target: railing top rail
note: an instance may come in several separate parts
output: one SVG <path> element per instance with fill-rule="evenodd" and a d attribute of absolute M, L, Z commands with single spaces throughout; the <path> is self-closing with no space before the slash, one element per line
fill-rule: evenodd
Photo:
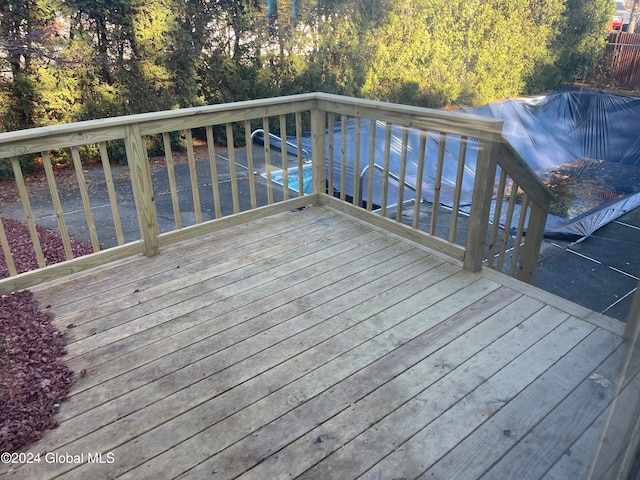
<path fill-rule="evenodd" d="M 481 138 L 489 134 L 502 134 L 503 120 L 495 119 L 457 111 L 449 111 L 376 101 L 323 93 L 316 93 L 315 95 L 319 106 L 324 110 L 340 114 L 372 118 L 400 123 L 404 125 L 424 128 L 462 135 L 464 136 Z"/>
<path fill-rule="evenodd" d="M 207 121 L 206 116 L 225 115 L 218 123 L 237 121 L 254 118 L 253 112 L 260 109 L 264 115 L 277 115 L 286 110 L 295 111 L 312 107 L 315 103 L 316 94 L 311 93 L 219 104 L 114 117 L 0 133 L 0 159 L 23 154 L 34 153 L 47 149 L 52 149 L 125 138 L 124 129 L 127 125 L 140 124 L 142 134 L 151 134 L 169 130 L 162 127 L 185 129 L 191 127 L 184 122 L 190 118 L 194 118 L 193 126 Z"/>
<path fill-rule="evenodd" d="M 224 123 L 254 118 L 257 110 L 262 115 L 275 115 L 318 106 L 329 111 L 357 116 L 363 116 L 401 123 L 407 125 L 444 131 L 467 136 L 481 137 L 486 134 L 493 134 L 502 132 L 502 121 L 470 114 L 388 103 L 316 92 L 312 93 L 228 103 L 107 118 L 8 132 L 0 134 L 0 158 L 39 152 L 46 149 L 53 149 L 124 138 L 124 126 L 139 123 L 142 134 L 148 135 L 174 129 L 193 128 L 209 121 Z"/>
<path fill-rule="evenodd" d="M 515 182 L 525 190 L 530 199 L 535 203 L 546 208 L 554 198 L 553 194 L 512 146 L 503 138 L 500 148 L 499 157 L 499 166 L 504 169 Z"/>

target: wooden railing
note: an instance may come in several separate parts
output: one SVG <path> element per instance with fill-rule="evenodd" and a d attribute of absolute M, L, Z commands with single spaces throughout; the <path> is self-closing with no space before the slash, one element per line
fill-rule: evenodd
<path fill-rule="evenodd" d="M 426 232 L 429 236 L 417 235 L 405 228 L 400 229 L 403 234 L 462 261 L 467 270 L 477 271 L 485 264 L 528 282 L 532 281 L 552 195 L 519 155 L 502 137 L 502 122 L 477 116 L 352 99 L 321 94 L 318 107 L 327 115 L 328 184 L 337 197 L 370 210 L 376 209 L 372 198 L 373 182 L 382 183 L 382 198 L 378 201 L 380 217 L 394 217 L 397 224 L 406 223 L 413 229 Z M 407 190 L 406 184 L 407 166 L 409 162 L 415 163 L 415 178 L 424 178 L 427 164 L 431 166 L 430 182 L 417 182 L 411 194 L 415 200 L 411 206 L 402 208 Z M 442 208 L 443 170 L 446 162 L 456 170 L 455 183 L 448 185 L 450 205 Z M 353 171 L 365 171 L 367 175 L 354 179 L 352 189 L 346 174 L 347 148 L 353 149 Z M 463 218 L 459 213 L 464 202 L 465 177 L 470 177 L 473 186 L 468 215 Z M 391 173 L 390 166 L 393 148 L 400 159 L 399 171 Z M 360 139 L 362 125 L 369 124 L 367 138 Z M 349 121 L 356 127 L 352 137 L 347 141 Z M 467 158 L 473 150 L 475 156 L 471 173 Z M 385 144 L 382 153 L 375 149 L 379 144 Z M 396 195 L 390 195 L 392 185 L 397 191 Z M 428 205 L 421 202 L 421 198 L 429 198 Z M 376 139 L 377 130 L 385 139 Z M 428 143 L 434 146 L 431 158 Z M 386 222 L 382 223 L 388 228 L 397 228 Z M 374 169 L 382 172 L 376 179 Z M 444 211 L 446 225 L 441 225 Z"/>
<path fill-rule="evenodd" d="M 0 291 L 16 290 L 136 254 L 155 255 L 166 245 L 272 214 L 319 203 L 327 204 L 401 234 L 459 260 L 467 270 L 478 271 L 484 263 L 528 281 L 532 280 L 550 198 L 549 192 L 501 136 L 502 122 L 464 114 L 417 108 L 316 93 L 114 118 L 0 134 L 0 159 L 10 159 L 22 205 L 22 220 L 28 225 L 39 268 L 31 272 L 19 273 L 4 228 L 0 228 L 0 242 L 11 277 L 0 280 Z M 70 213 L 51 159 L 61 155 L 71 156 L 75 173 L 75 198 L 81 203 L 87 239 L 95 253 L 73 259 L 72 237 L 67 226 Z M 43 210 L 48 211 L 63 242 L 67 261 L 49 266 L 36 228 Z M 43 162 L 49 190 L 34 211 L 34 198 L 24 180 L 19 160 L 21 155 L 37 155 Z M 297 193 L 288 188 L 288 175 L 283 175 L 283 189 L 253 174 L 259 169 L 269 180 L 276 169 L 297 168 L 298 184 L 303 185 L 303 152 L 311 151 L 312 191 L 305 193 L 301 187 Z M 355 173 L 366 165 L 371 173 L 380 170 L 382 198 L 378 207 L 373 206 L 373 173 L 366 178 L 367 194 L 363 195 L 359 175 L 355 175 L 347 189 L 346 148 L 355 148 Z M 457 183 L 451 186 L 453 205 L 441 206 L 442 168 L 448 158 L 447 142 L 456 143 Z M 266 139 L 273 133 L 297 147 L 275 150 L 267 140 L 260 150 L 260 169 L 256 167 L 251 132 L 262 128 Z M 419 179 L 433 163 L 433 182 L 417 182 L 409 216 L 404 202 L 407 167 L 417 167 Z M 378 154 L 374 138 L 365 139 L 359 132 L 365 123 L 381 126 L 385 133 L 383 153 Z M 152 140 L 164 146 L 164 163 L 151 169 L 147 146 Z M 100 159 L 102 167 L 89 180 L 84 169 L 92 154 Z M 122 207 L 134 203 L 136 228 L 124 223 Z M 179 164 L 177 150 L 170 139 L 181 137 L 187 162 Z M 119 146 L 127 165 L 116 169 L 112 152 Z M 397 154 L 400 159 L 400 172 L 390 175 L 388 159 Z M 470 172 L 466 161 L 471 150 L 477 153 L 475 172 Z M 427 143 L 436 138 L 438 144 L 436 158 L 430 158 Z M 344 129 L 351 119 L 357 127 L 351 139 Z M 417 150 L 409 146 L 409 133 L 419 136 Z M 470 177 L 473 185 L 470 202 L 464 199 Z M 159 201 L 171 206 L 159 217 L 157 207 Z M 400 129 L 400 140 L 392 144 L 390 131 Z M 97 195 L 103 203 L 99 216 L 95 211 Z M 344 159 L 336 172 L 333 163 L 335 158 Z M 222 172 L 217 161 L 221 153 L 225 158 Z M 440 227 L 446 211 L 446 232 Z M 501 221 L 503 202 L 508 212 Z M 514 235 L 510 235 L 513 222 L 517 224 Z M 463 203 L 472 205 L 466 213 Z M 190 191 L 186 199 L 180 192 Z M 360 198 L 367 199 L 363 209 Z"/>

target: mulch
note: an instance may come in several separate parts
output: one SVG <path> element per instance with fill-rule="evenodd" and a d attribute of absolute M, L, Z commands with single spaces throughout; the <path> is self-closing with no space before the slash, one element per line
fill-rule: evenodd
<path fill-rule="evenodd" d="M 24 446 L 41 438 L 43 431 L 57 426 L 55 416 L 62 401 L 66 398 L 73 381 L 73 374 L 65 364 L 62 357 L 66 354 L 64 335 L 51 324 L 51 315 L 42 311 L 29 290 L 0 295 L 0 452 L 14 452 Z M 19 273 L 39 268 L 27 224 L 6 217 L 1 220 L 10 245 L 16 269 Z M 66 260 L 62 240 L 53 230 L 36 227 L 47 265 Z M 71 240 L 74 256 L 86 255 L 94 250 L 90 244 Z M 0 249 L 0 278 L 8 277 L 9 273 L 3 253 Z"/>
<path fill-rule="evenodd" d="M 35 251 L 27 225 L 14 219 L 6 217 L 0 217 L 10 248 L 17 273 L 22 273 L 39 268 Z M 61 237 L 54 231 L 36 225 L 38 236 L 47 266 L 67 260 L 66 255 Z M 71 247 L 75 258 L 94 252 L 91 244 L 70 239 Z M 9 271 L 3 251 L 0 248 L 0 279 L 9 277 Z"/>
<path fill-rule="evenodd" d="M 73 373 L 63 362 L 62 357 L 66 353 L 64 336 L 51 323 L 50 315 L 41 311 L 31 292 L 27 290 L 0 296 L 0 452 L 14 452 L 25 445 L 40 439 L 44 431 L 58 426 L 55 417 L 61 402 L 66 398 L 73 383 Z"/>

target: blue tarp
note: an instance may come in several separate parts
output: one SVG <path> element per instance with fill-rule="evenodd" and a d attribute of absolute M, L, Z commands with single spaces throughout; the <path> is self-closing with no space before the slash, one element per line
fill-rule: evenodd
<path fill-rule="evenodd" d="M 504 120 L 503 135 L 528 164 L 552 190 L 556 196 L 546 228 L 547 236 L 587 236 L 624 213 L 640 205 L 640 98 L 609 94 L 593 90 L 564 87 L 549 95 L 528 100 L 510 100 L 480 107 L 468 108 L 460 111 Z M 450 207 L 453 203 L 453 193 L 458 165 L 460 138 L 454 135 L 446 135 L 440 203 Z M 362 172 L 369 161 L 369 138 L 375 133 L 375 162 L 382 166 L 385 146 L 385 123 L 377 122 L 372 133 L 369 120 L 361 120 L 358 172 Z M 424 200 L 431 202 L 440 140 L 439 133 L 429 133 L 422 181 Z M 470 139 L 467 151 L 463 180 L 461 210 L 468 211 L 474 179 L 478 141 Z M 346 172 L 345 195 L 352 196 L 354 191 L 355 119 L 349 119 L 346 126 Z M 406 183 L 413 187 L 418 184 L 417 173 L 420 131 L 409 127 L 408 136 Z M 399 176 L 401 163 L 403 126 L 393 125 L 390 139 L 390 172 Z M 340 192 L 342 127 L 338 122 L 333 131 L 334 153 L 334 192 Z M 381 205 L 383 179 L 382 172 L 374 170 L 373 204 Z M 398 199 L 398 183 L 390 180 L 388 202 L 395 205 Z M 367 198 L 368 172 L 363 175 L 363 200 Z M 405 188 L 402 202 L 414 198 L 411 189 Z M 303 140 L 304 148 L 311 150 L 311 139 L 307 135 Z"/>
<path fill-rule="evenodd" d="M 546 228 L 547 235 L 588 236 L 602 226 L 628 211 L 640 206 L 640 98 L 571 87 L 562 87 L 552 94 L 529 100 L 512 100 L 463 110 L 470 113 L 504 120 L 503 135 L 527 163 L 543 180 L 556 196 Z"/>

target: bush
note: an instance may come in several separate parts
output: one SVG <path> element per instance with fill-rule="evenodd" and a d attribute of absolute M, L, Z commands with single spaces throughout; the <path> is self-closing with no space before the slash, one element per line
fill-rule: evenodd
<path fill-rule="evenodd" d="M 36 160 L 37 156 L 34 154 L 30 155 L 25 155 L 19 156 L 19 160 L 21 168 L 23 174 L 28 174 L 34 172 L 37 164 Z M 10 158 L 5 159 L 0 159 L 0 179 L 14 178 L 14 174 Z"/>

